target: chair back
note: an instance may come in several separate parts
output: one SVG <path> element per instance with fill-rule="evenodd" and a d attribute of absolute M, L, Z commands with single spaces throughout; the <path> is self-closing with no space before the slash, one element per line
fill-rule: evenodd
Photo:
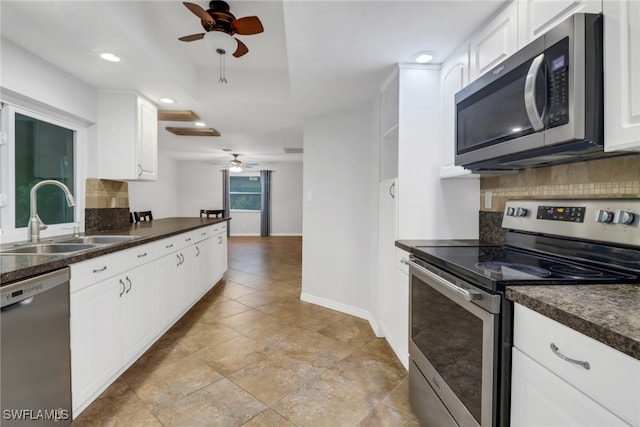
<path fill-rule="evenodd" d="M 134 216 L 135 222 L 146 221 L 151 221 L 153 220 L 152 211 L 136 211 L 138 212 L 134 212 Z"/>

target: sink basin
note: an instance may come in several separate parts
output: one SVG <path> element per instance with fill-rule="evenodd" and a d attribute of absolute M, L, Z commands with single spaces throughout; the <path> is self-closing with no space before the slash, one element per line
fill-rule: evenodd
<path fill-rule="evenodd" d="M 29 244 L 11 249 L 3 250 L 0 253 L 4 255 L 9 254 L 27 254 L 34 255 L 38 254 L 45 255 L 65 255 L 81 251 L 95 248 L 99 246 L 98 244 L 85 244 L 41 243 L 36 244 Z"/>
<path fill-rule="evenodd" d="M 140 236 L 126 235 L 95 235 L 91 236 L 83 236 L 70 238 L 62 240 L 57 243 L 71 244 L 69 243 L 94 244 L 111 244 L 123 242 L 133 240 L 138 238 Z"/>

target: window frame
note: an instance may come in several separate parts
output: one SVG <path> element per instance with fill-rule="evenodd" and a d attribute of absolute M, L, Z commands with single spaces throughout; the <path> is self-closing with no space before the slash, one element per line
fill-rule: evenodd
<path fill-rule="evenodd" d="M 229 180 L 229 198 L 230 202 L 229 207 L 230 212 L 237 212 L 260 213 L 262 210 L 262 197 L 261 198 L 260 208 L 256 210 L 250 209 L 238 209 L 232 208 L 231 203 L 231 194 L 257 194 L 262 196 L 262 191 L 256 192 L 235 192 L 231 191 L 231 182 L 232 178 L 241 177 L 257 177 L 261 181 L 261 175 L 253 173 L 247 173 L 249 174 L 244 174 L 230 175 Z M 260 182 L 260 185 L 262 189 L 262 183 Z"/>
<path fill-rule="evenodd" d="M 74 134 L 73 152 L 74 158 L 74 177 L 75 187 L 71 191 L 76 201 L 74 209 L 74 222 L 47 225 L 48 229 L 40 231 L 43 238 L 71 233 L 75 222 L 79 225 L 80 229 L 84 231 L 85 188 L 87 154 L 87 127 L 79 123 L 72 118 L 44 109 L 40 111 L 2 101 L 0 113 L 0 128 L 2 136 L 0 143 L 0 187 L 0 193 L 6 196 L 6 204 L 0 202 L 0 239 L 4 242 L 23 241 L 27 240 L 27 227 L 15 227 L 15 115 L 19 114 L 71 130 Z"/>

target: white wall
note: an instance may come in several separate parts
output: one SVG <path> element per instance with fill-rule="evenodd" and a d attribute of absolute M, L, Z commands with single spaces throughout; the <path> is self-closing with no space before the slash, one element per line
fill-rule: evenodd
<path fill-rule="evenodd" d="M 372 206 L 376 205 L 377 192 L 372 192 L 372 182 L 377 182 L 377 170 L 371 167 L 374 136 L 372 130 L 372 108 L 369 103 L 345 110 L 333 112 L 306 120 L 304 126 L 305 165 L 304 170 L 303 274 L 301 299 L 342 311 L 363 318 L 369 318 L 370 312 L 372 282 L 376 280 L 376 259 L 370 256 L 372 246 L 377 246 L 377 236 L 372 233 Z"/>
<path fill-rule="evenodd" d="M 301 162 L 263 163 L 239 175 L 258 175 L 261 169 L 272 170 L 272 214 L 271 235 L 302 235 L 302 172 L 303 168 Z M 222 209 L 222 174 L 219 166 L 211 165 L 205 162 L 187 161 L 178 161 L 178 216 L 199 216 L 199 209 Z M 260 214 L 255 212 L 235 212 L 231 211 L 232 220 L 229 224 L 231 235 L 260 235 Z"/>
<path fill-rule="evenodd" d="M 7 40 L 3 38 L 0 41 L 2 45 L 0 61 L 1 67 L 0 74 L 2 79 L 0 82 L 3 100 L 20 100 L 22 105 L 26 102 L 30 103 L 33 108 L 43 111 L 37 107 L 43 107 L 50 111 L 57 111 L 67 117 L 74 118 L 78 121 L 87 124 L 96 122 L 97 114 L 97 93 L 96 89 L 66 72 L 44 61 Z"/>
<path fill-rule="evenodd" d="M 140 182 L 132 181 L 128 183 L 129 195 L 129 203 L 131 211 L 137 211 L 152 210 L 154 218 L 162 218 L 179 216 L 178 177 L 178 161 L 161 151 L 158 154 L 158 181 Z"/>

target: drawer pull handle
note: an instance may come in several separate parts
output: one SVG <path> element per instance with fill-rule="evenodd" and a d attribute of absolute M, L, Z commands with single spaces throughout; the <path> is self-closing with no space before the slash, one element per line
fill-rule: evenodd
<path fill-rule="evenodd" d="M 107 268 L 106 264 L 105 266 L 99 269 L 93 269 L 93 273 L 97 273 L 105 271 Z"/>
<path fill-rule="evenodd" d="M 173 247 L 175 245 L 172 244 L 168 244 L 170 245 L 167 245 L 164 247 L 168 249 Z"/>
<path fill-rule="evenodd" d="M 187 238 L 186 237 L 185 242 L 191 241 L 191 238 Z"/>
<path fill-rule="evenodd" d="M 560 352 L 558 347 L 553 343 L 552 344 L 551 342 L 550 347 L 553 353 L 562 359 L 571 363 L 573 363 L 582 366 L 584 369 L 589 370 L 590 368 L 590 363 L 585 361 L 581 361 L 567 357 Z"/>
<path fill-rule="evenodd" d="M 146 252 L 142 254 L 138 254 L 137 256 L 138 258 L 142 258 L 147 256 L 147 252 Z"/>

